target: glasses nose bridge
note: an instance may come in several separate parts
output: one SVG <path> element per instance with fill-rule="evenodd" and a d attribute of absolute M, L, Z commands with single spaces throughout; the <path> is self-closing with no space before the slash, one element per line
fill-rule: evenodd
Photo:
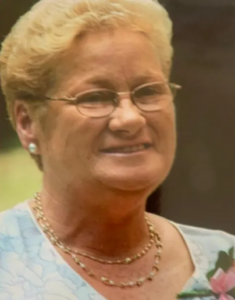
<path fill-rule="evenodd" d="M 128 97 L 131 101 L 131 103 L 135 105 L 134 101 L 133 100 L 133 93 L 130 91 L 127 91 L 123 92 L 116 92 L 117 104 L 118 105 L 120 105 L 120 101 L 123 97 L 123 99 L 127 98 L 122 96 L 128 96 Z"/>
<path fill-rule="evenodd" d="M 117 92 L 118 96 L 119 95 L 131 94 L 131 91 L 127 91 L 123 92 Z"/>
<path fill-rule="evenodd" d="M 138 114 L 139 116 L 140 111 L 133 98 L 133 92 L 131 91 L 127 91 L 123 92 L 116 92 L 116 108 L 119 107 L 120 109 L 126 111 L 124 112 L 129 114 L 131 110 L 131 114 Z M 121 102 L 121 100 L 129 100 L 127 101 Z M 123 103 L 126 102 L 126 104 Z"/>

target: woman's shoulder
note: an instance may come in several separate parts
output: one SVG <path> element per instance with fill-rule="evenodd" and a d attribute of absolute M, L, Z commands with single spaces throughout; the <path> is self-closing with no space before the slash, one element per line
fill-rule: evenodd
<path fill-rule="evenodd" d="M 235 236 L 224 231 L 191 226 L 179 224 L 172 222 L 173 225 L 177 228 L 184 240 L 191 254 L 192 259 L 197 267 L 202 273 L 207 274 L 210 270 L 214 270 L 216 265 L 219 268 L 224 268 L 224 262 L 227 267 L 232 267 L 234 263 L 235 257 L 235 253 L 234 249 L 235 245 Z"/>
<path fill-rule="evenodd" d="M 217 259 L 218 255 L 221 251 L 227 253 L 233 248 L 235 247 L 235 236 L 226 232 L 222 230 L 218 230 L 199 227 L 181 224 L 171 221 L 162 217 L 156 217 L 156 219 L 163 227 L 165 232 L 167 233 L 169 244 L 177 242 L 179 236 L 181 237 L 193 257 L 197 256 L 210 258 L 212 261 Z M 234 252 L 234 259 L 235 257 L 235 250 Z"/>
<path fill-rule="evenodd" d="M 181 224 L 167 219 L 165 218 L 150 214 L 152 220 L 156 219 L 156 222 L 169 230 L 173 226 L 181 235 L 186 241 L 190 240 L 193 241 L 208 244 L 215 246 L 217 245 L 219 248 L 222 244 L 226 244 L 235 245 L 235 235 L 229 233 L 225 231 L 218 229 L 212 229 L 194 226 L 185 224 Z"/>
<path fill-rule="evenodd" d="M 28 213 L 28 206 L 27 201 L 25 201 L 18 204 L 11 208 L 0 212 L 0 222 L 6 219 L 7 218 L 12 217 L 16 217 L 23 214 Z"/>
<path fill-rule="evenodd" d="M 212 297 L 220 291 L 215 287 L 222 286 L 225 279 L 232 275 L 234 279 L 235 253 L 235 236 L 224 231 L 179 224 L 172 222 L 171 223 L 176 227 L 183 237 L 191 255 L 191 257 L 195 267 L 195 271 L 185 287 L 184 291 L 181 295 L 184 299 L 186 294 L 187 294 L 188 299 L 192 297 L 194 298 L 198 295 L 197 299 L 201 298 L 201 293 L 206 290 Z M 226 288 L 224 291 L 229 292 Z"/>
<path fill-rule="evenodd" d="M 32 220 L 28 206 L 27 202 L 25 201 L 8 210 L 4 211 L 0 213 L 0 236 L 4 236 L 4 235 L 9 237 L 16 237 L 16 235 L 21 235 L 21 231 L 26 229 L 32 227 Z"/>
<path fill-rule="evenodd" d="M 203 242 L 215 246 L 221 247 L 222 244 L 226 244 L 235 245 L 235 236 L 222 230 L 214 229 L 210 229 L 206 228 L 187 225 L 183 224 L 179 224 L 171 221 L 171 222 L 185 237 L 187 239 Z"/>

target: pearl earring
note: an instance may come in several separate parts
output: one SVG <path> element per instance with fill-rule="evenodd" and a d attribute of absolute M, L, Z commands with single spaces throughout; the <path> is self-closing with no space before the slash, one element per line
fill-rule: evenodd
<path fill-rule="evenodd" d="M 37 150 L 37 147 L 35 143 L 30 143 L 28 146 L 29 152 L 32 154 L 36 154 Z"/>

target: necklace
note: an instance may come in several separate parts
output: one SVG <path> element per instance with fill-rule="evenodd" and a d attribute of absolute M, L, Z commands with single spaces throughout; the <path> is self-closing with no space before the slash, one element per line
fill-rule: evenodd
<path fill-rule="evenodd" d="M 125 288 L 126 287 L 131 287 L 140 286 L 148 280 L 153 280 L 154 277 L 159 270 L 158 266 L 160 261 L 163 246 L 159 234 L 156 232 L 152 223 L 151 224 L 146 216 L 145 219 L 148 227 L 150 239 L 149 243 L 145 246 L 143 250 L 135 255 L 127 258 L 113 261 L 101 259 L 89 254 L 85 252 L 82 252 L 77 249 L 73 249 L 67 246 L 62 242 L 59 239 L 50 225 L 45 215 L 42 207 L 41 198 L 41 194 L 37 193 L 34 198 L 33 207 L 36 214 L 36 217 L 43 231 L 47 236 L 53 245 L 54 245 L 60 249 L 65 253 L 71 256 L 77 265 L 83 270 L 91 277 L 97 278 L 102 281 L 105 285 Z M 91 270 L 82 262 L 78 256 L 82 256 L 97 262 L 104 264 L 119 264 L 117 265 L 129 264 L 142 257 L 149 251 L 154 244 L 155 244 L 157 251 L 155 255 L 154 263 L 150 272 L 145 276 L 131 281 L 125 282 L 116 282 L 105 277 L 99 275 L 95 273 Z"/>

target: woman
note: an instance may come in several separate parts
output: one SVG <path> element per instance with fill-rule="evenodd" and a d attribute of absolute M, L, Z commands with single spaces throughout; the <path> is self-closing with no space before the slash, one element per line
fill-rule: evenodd
<path fill-rule="evenodd" d="M 235 276 L 233 266 L 233 253 L 234 237 L 225 233 L 175 224 L 162 217 L 145 213 L 146 198 L 164 181 L 171 168 L 176 148 L 175 116 L 173 97 L 178 85 L 169 83 L 172 52 L 171 41 L 171 23 L 165 10 L 155 1 L 131 0 L 42 0 L 20 19 L 4 42 L 0 58 L 2 88 L 5 95 L 11 120 L 23 146 L 34 158 L 43 175 L 42 190 L 32 199 L 0 215 L 0 300 L 113 299 L 156 299 L 169 300 L 178 298 L 221 299 L 234 299 Z"/>

